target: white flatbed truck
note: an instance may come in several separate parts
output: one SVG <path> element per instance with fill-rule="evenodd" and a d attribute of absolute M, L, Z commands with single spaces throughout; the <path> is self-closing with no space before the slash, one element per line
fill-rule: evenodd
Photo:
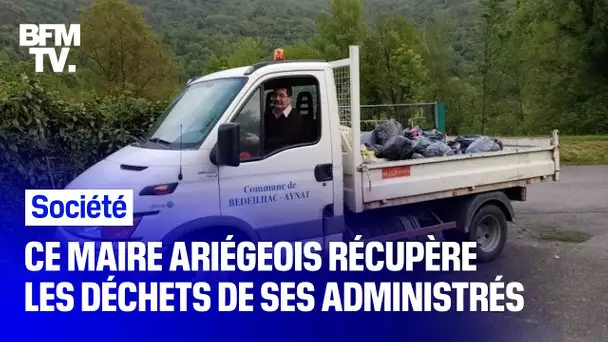
<path fill-rule="evenodd" d="M 122 241 L 126 240 L 163 241 L 169 246 L 175 241 L 224 240 L 228 234 L 236 239 L 301 241 L 315 239 L 324 244 L 332 240 L 349 240 L 360 234 L 366 240 L 426 239 L 428 235 L 478 241 L 478 259 L 484 262 L 496 259 L 503 249 L 507 236 L 507 223 L 515 218 L 510 201 L 525 201 L 527 184 L 559 180 L 559 144 L 557 130 L 545 139 L 503 139 L 503 151 L 365 164 L 361 152 L 360 130 L 359 71 L 359 46 L 351 46 L 348 58 L 332 62 L 291 60 L 269 62 L 213 73 L 190 82 L 151 129 L 147 138 L 119 150 L 90 168 L 69 184 L 66 188 L 93 188 L 134 189 L 135 222 L 131 227 L 58 228 L 58 235 L 67 240 Z M 310 143 L 297 145 L 267 154 L 246 157 L 242 155 L 243 126 L 253 127 L 240 117 L 253 114 L 256 132 L 264 133 L 259 123 L 272 90 L 267 84 L 287 77 L 314 81 L 304 87 L 316 86 L 313 101 L 316 136 Z M 305 108 L 299 103 L 312 93 L 303 91 L 304 96 L 297 95 L 296 108 Z"/>

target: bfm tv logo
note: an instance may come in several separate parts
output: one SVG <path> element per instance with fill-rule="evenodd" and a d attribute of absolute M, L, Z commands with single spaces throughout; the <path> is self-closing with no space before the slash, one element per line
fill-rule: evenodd
<path fill-rule="evenodd" d="M 72 24 L 68 30 L 67 25 L 59 24 L 20 24 L 20 47 L 30 47 L 29 53 L 35 55 L 35 71 L 39 73 L 43 72 L 44 60 L 44 56 L 48 55 L 53 71 L 57 73 L 65 71 L 65 66 L 71 46 L 80 46 L 80 24 Z M 54 47 L 46 47 L 47 39 L 54 38 Z M 73 73 L 77 70 L 75 65 L 68 65 L 68 72 Z M 59 54 L 57 52 L 55 47 L 61 47 Z"/>

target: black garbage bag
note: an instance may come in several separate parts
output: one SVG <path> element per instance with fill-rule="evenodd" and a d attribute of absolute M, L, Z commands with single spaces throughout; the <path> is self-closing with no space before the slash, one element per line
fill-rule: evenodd
<path fill-rule="evenodd" d="M 425 149 L 433 143 L 431 140 L 423 136 L 417 136 L 419 137 L 414 137 L 411 139 L 412 143 L 412 147 L 414 151 L 414 153 L 417 153 L 422 154 Z"/>
<path fill-rule="evenodd" d="M 410 159 L 415 152 L 416 152 L 415 145 L 416 144 L 420 142 L 415 142 L 414 140 L 403 137 L 408 141 L 404 147 L 401 154 L 400 159 L 401 160 L 403 160 Z"/>
<path fill-rule="evenodd" d="M 421 159 L 425 158 L 422 154 L 418 153 L 414 153 L 411 158 L 412 159 Z"/>
<path fill-rule="evenodd" d="M 447 142 L 447 145 L 454 149 L 461 149 L 461 143 L 457 141 L 456 141 L 451 140 Z"/>
<path fill-rule="evenodd" d="M 382 151 L 378 157 L 384 158 L 390 160 L 400 160 L 404 159 L 404 150 L 407 154 L 411 149 L 412 141 L 403 136 L 397 135 L 389 139 L 382 147 Z"/>
<path fill-rule="evenodd" d="M 368 151 L 370 151 L 374 152 L 376 157 L 377 157 L 381 154 L 383 147 L 384 146 L 375 144 L 374 145 L 367 143 L 362 144 L 365 146 Z"/>
<path fill-rule="evenodd" d="M 495 139 L 490 138 L 486 136 L 481 136 L 471 143 L 466 149 L 465 154 L 473 153 L 486 152 L 498 151 L 502 150 L 501 144 Z"/>
<path fill-rule="evenodd" d="M 454 153 L 450 146 L 447 145 L 447 144 L 440 141 L 436 141 L 438 142 L 434 142 L 425 149 L 422 154 L 425 157 L 430 157 L 447 156 L 454 155 Z"/>
<path fill-rule="evenodd" d="M 500 150 L 503 150 L 504 146 L 503 147 L 503 142 L 501 140 L 497 139 L 493 139 L 498 145 L 500 148 Z"/>
<path fill-rule="evenodd" d="M 470 144 L 482 136 L 480 135 L 465 135 L 463 136 L 459 136 L 453 141 L 460 143 L 460 150 L 463 152 L 468 148 Z"/>
<path fill-rule="evenodd" d="M 380 124 L 376 127 L 372 133 L 372 136 L 370 140 L 370 144 L 377 144 L 384 145 L 391 138 L 398 135 L 402 132 L 402 128 L 401 124 L 393 119 Z"/>
<path fill-rule="evenodd" d="M 462 154 L 461 145 L 459 142 L 455 141 L 448 141 L 447 143 L 454 152 L 454 154 Z"/>
<path fill-rule="evenodd" d="M 372 134 L 373 132 L 369 131 L 371 132 L 361 132 L 360 143 L 360 144 L 364 145 L 365 144 L 372 144 L 371 139 L 372 141 Z"/>
<path fill-rule="evenodd" d="M 437 131 L 424 131 L 422 134 L 422 136 L 427 138 L 432 141 L 445 141 L 445 134 L 441 132 Z"/>

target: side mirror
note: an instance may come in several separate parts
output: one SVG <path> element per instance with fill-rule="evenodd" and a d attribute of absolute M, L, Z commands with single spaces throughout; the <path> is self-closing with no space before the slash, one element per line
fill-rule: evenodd
<path fill-rule="evenodd" d="M 219 166 L 223 165 L 236 167 L 240 165 L 240 123 L 223 123 L 218 128 L 218 137 L 214 155 L 215 164 Z"/>

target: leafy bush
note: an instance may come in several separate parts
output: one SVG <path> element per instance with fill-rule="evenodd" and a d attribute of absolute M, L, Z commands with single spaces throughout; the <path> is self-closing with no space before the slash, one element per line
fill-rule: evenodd
<path fill-rule="evenodd" d="M 125 95 L 117 97 L 97 99 L 80 103 L 65 102 L 41 87 L 37 82 L 24 78 L 24 86 L 7 96 L 6 100 L 0 102 L 0 182 L 1 192 L 0 205 L 5 213 L 23 209 L 22 199 L 26 188 L 62 188 L 76 176 L 87 168 L 145 133 L 168 104 L 164 102 L 153 102 Z M 18 216 L 23 215 L 15 211 Z"/>

